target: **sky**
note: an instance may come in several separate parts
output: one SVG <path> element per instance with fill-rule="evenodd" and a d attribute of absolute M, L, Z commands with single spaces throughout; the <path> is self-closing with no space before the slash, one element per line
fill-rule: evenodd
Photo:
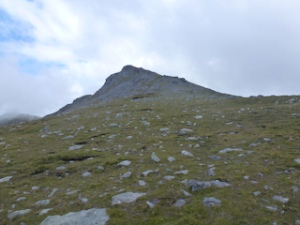
<path fill-rule="evenodd" d="M 191 82 L 220 92 L 247 97 L 253 95 L 300 95 L 300 0 L 153 0 L 149 1 L 131 0 L 126 1 L 122 0 L 0 0 L 0 114 L 14 112 L 31 114 L 41 116 L 54 112 L 82 95 L 95 93 L 104 83 L 108 76 L 119 71 L 126 65 L 133 65 L 165 75 L 182 77 Z"/>

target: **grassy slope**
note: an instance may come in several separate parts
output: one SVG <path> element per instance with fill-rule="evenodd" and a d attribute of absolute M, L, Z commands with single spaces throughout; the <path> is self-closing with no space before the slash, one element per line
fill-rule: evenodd
<path fill-rule="evenodd" d="M 0 178 L 13 175 L 12 180 L 0 184 L 0 209 L 5 209 L 0 215 L 0 224 L 18 224 L 23 221 L 27 224 L 39 224 L 49 215 L 62 215 L 72 211 L 77 211 L 94 207 L 107 208 L 110 216 L 109 224 L 271 224 L 275 221 L 279 224 L 294 224 L 296 219 L 300 219 L 300 206 L 299 193 L 292 193 L 291 185 L 300 187 L 299 174 L 300 165 L 293 161 L 299 157 L 299 118 L 290 114 L 300 112 L 300 103 L 285 103 L 290 97 L 286 97 L 242 98 L 231 100 L 176 99 L 170 100 L 157 100 L 153 102 L 124 100 L 100 106 L 94 106 L 61 116 L 48 118 L 24 124 L 11 131 L 11 127 L 0 128 L 0 136 L 6 143 L 0 146 Z M 217 179 L 230 182 L 232 186 L 224 188 L 213 187 L 200 191 L 192 192 L 180 182 L 185 179 L 197 179 L 201 181 Z M 135 192 L 147 192 L 146 196 L 140 198 L 134 203 L 111 206 L 111 198 L 120 189 Z M 202 205 L 203 197 L 214 197 L 222 201 L 221 207 L 207 208 Z M 176 178 L 162 185 L 158 183 L 163 177 L 183 169 L 189 170 L 188 175 L 175 175 Z M 8 210 L 20 210 L 28 208 L 33 210 L 24 216 L 7 219 Z M 217 153 L 222 149 L 233 146 L 245 149 L 243 157 L 237 157 L 242 152 Z M 207 177 L 207 164 L 215 164 L 216 176 Z M 291 199 L 286 205 L 272 199 L 275 194 Z M 62 140 L 54 131 L 61 131 L 65 136 L 77 134 L 74 139 Z M 186 199 L 187 204 L 179 209 L 172 206 L 180 198 Z M 151 209 L 146 205 L 146 200 L 160 199 L 160 203 Z M 53 133 L 42 139 L 40 130 L 50 124 L 49 131 Z M 72 151 L 66 150 L 75 143 L 86 143 L 83 148 Z M 129 167 L 121 168 L 115 164 L 125 160 L 133 161 Z M 48 206 L 35 206 L 35 201 L 52 199 Z M 193 129 L 193 133 L 181 136 L 177 132 L 183 128 Z M 140 173 L 151 169 L 160 171 L 143 178 Z M 120 174 L 132 171 L 132 176 L 119 182 Z M 47 215 L 37 216 L 43 208 L 54 208 Z M 153 151 L 162 161 L 157 164 L 150 158 Z M 194 154 L 194 158 L 181 155 L 181 150 L 187 150 Z M 83 205 L 78 198 L 79 193 L 90 201 Z M 66 189 L 81 191 L 73 195 L 65 196 Z M 192 193 L 191 197 L 184 197 L 181 188 Z M 211 155 L 222 156 L 222 160 L 215 161 L 210 158 Z M 148 182 L 145 187 L 138 186 L 138 179 Z M 270 211 L 264 206 L 277 206 L 277 212 Z M 148 127 L 141 123 L 142 117 L 152 124 Z M 87 178 L 80 175 L 87 170 L 93 174 Z M 47 197 L 54 188 L 59 188 L 52 198 Z M 56 166 L 67 166 L 65 171 L 57 171 Z M 166 160 L 171 155 L 177 160 L 171 163 Z M 26 197 L 26 201 L 14 202 L 18 197 Z M 197 140 L 186 140 L 188 136 L 201 137 Z M 126 113 L 122 118 L 115 118 L 116 113 Z M 171 133 L 162 132 L 158 129 L 167 127 Z M 284 173 L 290 166 L 294 168 L 293 173 Z M 194 127 L 186 125 L 188 121 L 198 124 Z M 112 123 L 119 123 L 119 127 L 107 127 Z M 199 148 L 189 148 L 190 145 L 200 144 Z M 264 190 L 265 185 L 271 186 L 273 190 Z M 262 191 L 258 197 L 252 194 L 256 191 Z M 249 147 L 250 143 L 258 144 L 256 148 Z M 247 156 L 246 150 L 251 150 L 255 152 Z M 37 191 L 30 190 L 34 186 L 40 186 Z M 195 115 L 202 115 L 203 119 L 195 119 Z M 77 132 L 79 126 L 84 126 L 84 130 Z M 85 132 L 94 127 L 98 127 L 95 131 Z M 244 179 L 244 175 L 250 175 L 249 181 Z M 103 166 L 105 170 L 98 170 L 97 166 Z M 99 198 L 105 191 L 109 194 Z M 110 140 L 109 135 L 118 135 Z M 271 137 L 271 142 L 262 140 Z M 10 209 L 14 203 L 16 209 Z M 254 185 L 251 180 L 259 182 Z M 237 127 L 240 123 L 244 128 Z M 274 104 L 277 99 L 280 104 Z M 125 138 L 133 135 L 132 139 Z M 206 164 L 199 167 L 199 163 Z M 157 119 L 158 114 L 162 119 Z"/>

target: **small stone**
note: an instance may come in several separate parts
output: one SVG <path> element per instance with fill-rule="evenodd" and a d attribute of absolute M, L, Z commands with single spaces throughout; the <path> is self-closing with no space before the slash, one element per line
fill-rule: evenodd
<path fill-rule="evenodd" d="M 189 152 L 185 150 L 182 150 L 181 153 L 182 154 L 186 156 L 194 157 L 194 155 Z"/>
<path fill-rule="evenodd" d="M 299 192 L 299 190 L 296 186 L 292 186 L 292 189 L 293 193 Z"/>
<path fill-rule="evenodd" d="M 48 197 L 52 197 L 54 194 L 58 189 L 59 188 L 54 188 L 52 192 L 48 195 Z"/>
<path fill-rule="evenodd" d="M 15 200 L 17 201 L 15 202 L 24 201 L 26 200 L 26 197 L 21 197 Z"/>
<path fill-rule="evenodd" d="M 126 160 L 121 162 L 117 165 L 122 166 L 129 166 L 131 163 L 131 161 Z"/>
<path fill-rule="evenodd" d="M 275 200 L 279 201 L 283 203 L 287 203 L 289 200 L 289 198 L 285 198 L 281 196 L 275 196 L 277 195 L 273 196 L 273 200 Z"/>
<path fill-rule="evenodd" d="M 211 183 L 210 184 L 215 186 L 219 188 L 222 188 L 227 187 L 232 185 L 226 182 L 224 182 L 217 180 L 213 180 L 209 182 Z"/>
<path fill-rule="evenodd" d="M 159 162 L 161 160 L 154 154 L 152 154 L 151 157 L 151 159 L 155 161 L 155 162 Z"/>
<path fill-rule="evenodd" d="M 158 172 L 160 170 L 157 169 L 155 170 L 148 170 L 142 173 L 142 174 L 145 178 L 149 173 L 155 172 Z"/>
<path fill-rule="evenodd" d="M 277 207 L 267 206 L 266 207 L 266 208 L 272 211 L 277 211 Z"/>
<path fill-rule="evenodd" d="M 244 176 L 244 179 L 247 180 L 251 177 L 249 176 Z"/>
<path fill-rule="evenodd" d="M 211 159 L 216 160 L 221 160 L 223 158 L 219 156 L 210 156 Z"/>
<path fill-rule="evenodd" d="M 114 123 L 110 124 L 109 123 L 109 127 L 118 127 L 118 124 Z"/>
<path fill-rule="evenodd" d="M 185 175 L 188 174 L 189 170 L 184 170 L 180 171 L 174 172 L 174 174 L 181 174 Z"/>
<path fill-rule="evenodd" d="M 225 153 L 233 151 L 243 151 L 243 149 L 239 148 L 228 148 L 221 150 L 217 153 Z"/>
<path fill-rule="evenodd" d="M 261 192 L 259 191 L 255 191 L 257 192 L 252 193 L 256 196 L 260 195 Z"/>
<path fill-rule="evenodd" d="M 0 183 L 7 182 L 14 176 L 8 176 L 6 177 L 5 177 L 1 179 L 0 178 Z"/>
<path fill-rule="evenodd" d="M 76 145 L 69 147 L 68 151 L 69 149 L 69 151 L 79 149 L 83 147 L 85 145 Z"/>
<path fill-rule="evenodd" d="M 71 195 L 76 193 L 80 190 L 74 190 L 76 191 L 71 191 L 66 193 L 66 195 Z"/>
<path fill-rule="evenodd" d="M 300 220 L 296 220 L 295 222 L 296 224 L 300 224 Z"/>
<path fill-rule="evenodd" d="M 211 183 L 207 181 L 203 182 L 197 181 L 192 181 L 192 186 L 191 184 L 192 188 L 191 191 L 194 191 L 192 192 L 205 189 L 211 187 Z"/>
<path fill-rule="evenodd" d="M 47 208 L 49 209 L 44 209 L 40 211 L 39 216 L 46 214 L 51 210 L 53 210 L 53 208 Z"/>
<path fill-rule="evenodd" d="M 254 143 L 252 143 L 248 146 L 252 147 L 256 147 L 258 145 Z"/>
<path fill-rule="evenodd" d="M 178 208 L 179 208 L 185 205 L 186 203 L 187 202 L 183 199 L 178 199 L 174 205 L 172 205 Z"/>
<path fill-rule="evenodd" d="M 198 115 L 194 117 L 197 119 L 200 119 L 204 117 L 200 115 Z"/>
<path fill-rule="evenodd" d="M 188 197 L 192 195 L 188 192 L 184 190 L 181 190 L 186 197 Z"/>
<path fill-rule="evenodd" d="M 213 197 L 205 197 L 203 201 L 204 206 L 208 207 L 212 207 L 217 205 L 221 205 L 221 201 Z"/>
<path fill-rule="evenodd" d="M 100 170 L 104 170 L 104 167 L 100 166 L 98 166 L 99 171 Z"/>
<path fill-rule="evenodd" d="M 155 205 L 156 204 L 160 203 L 160 200 L 155 200 L 151 201 L 146 201 L 147 205 L 148 203 L 149 208 L 153 208 Z"/>
<path fill-rule="evenodd" d="M 300 159 L 294 159 L 294 161 L 300 164 Z"/>
<path fill-rule="evenodd" d="M 168 161 L 171 162 L 175 161 L 175 158 L 173 157 L 168 157 Z"/>
<path fill-rule="evenodd" d="M 167 180 L 171 180 L 175 178 L 175 176 L 165 176 L 164 178 Z"/>
<path fill-rule="evenodd" d="M 148 193 L 139 193 L 128 192 L 120 194 L 119 194 L 115 196 L 112 197 L 112 205 L 120 204 L 123 203 L 127 203 L 136 201 L 136 199 L 143 196 L 147 194 Z"/>
<path fill-rule="evenodd" d="M 35 206 L 42 205 L 48 205 L 50 203 L 50 199 L 45 199 L 47 200 L 42 200 L 35 203 Z"/>
<path fill-rule="evenodd" d="M 129 178 L 131 176 L 131 172 L 129 172 L 131 171 L 127 172 L 121 176 L 121 180 L 123 178 Z"/>
<path fill-rule="evenodd" d="M 75 137 L 71 135 L 69 136 L 61 138 L 63 139 L 61 140 L 72 139 Z"/>
<path fill-rule="evenodd" d="M 88 199 L 86 198 L 82 198 L 80 199 L 83 204 L 87 204 L 88 203 Z"/>
<path fill-rule="evenodd" d="M 9 219 L 11 219 L 17 216 L 21 216 L 26 214 L 30 212 L 32 210 L 30 209 L 25 209 L 27 210 L 22 210 L 16 211 L 12 213 L 11 212 L 8 216 Z"/>
<path fill-rule="evenodd" d="M 64 166 L 59 166 L 61 167 L 57 167 L 56 170 L 65 170 L 67 168 Z"/>
<path fill-rule="evenodd" d="M 38 186 L 34 186 L 33 185 L 32 190 L 37 190 L 41 187 Z"/>
<path fill-rule="evenodd" d="M 139 186 L 145 186 L 146 184 L 146 182 L 141 180 L 138 181 Z"/>
<path fill-rule="evenodd" d="M 215 169 L 215 167 L 209 169 L 207 174 L 209 175 L 207 176 L 215 176 L 216 175 L 214 171 Z"/>
<path fill-rule="evenodd" d="M 91 176 L 91 173 L 86 171 L 87 172 L 85 172 L 81 175 L 84 177 Z"/>

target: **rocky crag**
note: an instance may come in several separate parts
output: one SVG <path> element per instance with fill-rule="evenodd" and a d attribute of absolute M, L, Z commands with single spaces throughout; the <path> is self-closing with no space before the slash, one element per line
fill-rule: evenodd
<path fill-rule="evenodd" d="M 182 78 L 163 75 L 163 76 L 151 71 L 129 65 L 127 65 L 119 72 L 111 75 L 107 78 L 105 84 L 93 95 L 86 95 L 76 99 L 72 103 L 67 105 L 49 116 L 63 113 L 67 113 L 79 108 L 83 108 L 92 104 L 103 104 L 113 99 L 132 97 L 132 99 L 145 98 L 149 99 L 165 97 L 184 96 L 210 97 L 212 98 L 222 96 L 228 96 L 203 87 L 189 82 Z"/>

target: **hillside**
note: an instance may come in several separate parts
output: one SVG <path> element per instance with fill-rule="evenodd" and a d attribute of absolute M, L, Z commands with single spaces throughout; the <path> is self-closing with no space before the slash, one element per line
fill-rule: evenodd
<path fill-rule="evenodd" d="M 206 94 L 188 92 L 188 86 L 185 94 L 160 90 L 162 94 L 148 95 L 145 91 L 121 98 L 118 94 L 108 101 L 102 101 L 102 96 L 109 92 L 110 79 L 107 79 L 106 86 L 93 95 L 78 101 L 77 106 L 48 117 L 19 125 L 0 127 L 0 225 L 90 224 L 124 225 L 133 224 L 160 225 L 171 224 L 220 224 L 300 224 L 300 160 L 299 137 L 300 96 L 278 96 L 229 99 L 227 95 L 203 89 Z M 111 84 L 113 88 L 123 84 Z"/>

